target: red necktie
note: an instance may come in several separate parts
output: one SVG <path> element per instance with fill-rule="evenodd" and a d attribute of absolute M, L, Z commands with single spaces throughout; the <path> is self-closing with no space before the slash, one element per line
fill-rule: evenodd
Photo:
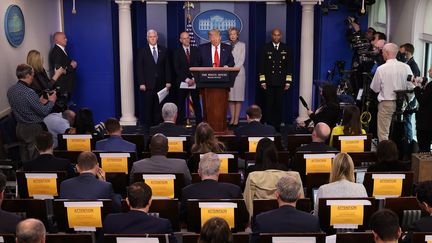
<path fill-rule="evenodd" d="M 189 48 L 186 48 L 186 55 L 187 63 L 190 63 L 190 55 Z"/>
<path fill-rule="evenodd" d="M 220 63 L 218 51 L 217 47 L 215 47 L 214 60 L 214 67 L 219 67 L 220 65 Z"/>

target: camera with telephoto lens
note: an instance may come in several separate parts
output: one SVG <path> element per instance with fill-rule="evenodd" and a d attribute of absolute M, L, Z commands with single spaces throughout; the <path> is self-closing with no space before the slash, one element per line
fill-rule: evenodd
<path fill-rule="evenodd" d="M 42 95 L 44 99 L 48 99 L 50 95 L 52 95 L 55 91 L 57 94 L 58 95 L 60 91 L 60 87 L 58 86 L 56 86 L 51 89 L 46 89 L 42 91 Z"/>

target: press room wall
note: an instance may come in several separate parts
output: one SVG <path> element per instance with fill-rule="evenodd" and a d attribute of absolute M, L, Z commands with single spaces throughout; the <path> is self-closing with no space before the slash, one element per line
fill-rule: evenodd
<path fill-rule="evenodd" d="M 25 63 L 28 51 L 35 49 L 41 52 L 45 61 L 45 68 L 48 68 L 48 55 L 51 45 L 51 39 L 52 33 L 61 29 L 60 12 L 60 5 L 59 1 L 45 0 L 30 1 L 26 0 L 0 0 L 0 48 L 1 52 L 0 57 L 0 117 L 3 117 L 10 109 L 6 94 L 9 87 L 13 85 L 17 80 L 15 73 L 16 66 L 21 63 Z M 4 18 L 7 8 L 12 4 L 18 5 L 21 9 L 23 13 L 25 21 L 25 37 L 23 42 L 19 47 L 15 48 L 9 44 L 5 35 L 4 26 Z"/>

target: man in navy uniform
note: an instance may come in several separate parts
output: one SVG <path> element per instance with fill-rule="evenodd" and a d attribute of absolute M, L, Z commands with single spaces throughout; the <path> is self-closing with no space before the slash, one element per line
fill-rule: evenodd
<path fill-rule="evenodd" d="M 290 88 L 292 81 L 292 65 L 290 51 L 287 45 L 281 42 L 282 34 L 280 29 L 277 28 L 272 30 L 272 42 L 265 44 L 262 50 L 259 68 L 259 80 L 261 87 L 264 91 L 265 96 L 264 109 L 265 119 L 266 123 L 271 125 L 276 128 L 276 130 L 280 131 L 280 126 L 282 119 L 282 102 L 283 92 L 288 90 Z"/>

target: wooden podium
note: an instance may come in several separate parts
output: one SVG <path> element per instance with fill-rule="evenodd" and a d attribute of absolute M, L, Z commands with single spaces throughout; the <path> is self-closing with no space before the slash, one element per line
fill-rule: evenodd
<path fill-rule="evenodd" d="M 204 121 L 210 124 L 216 133 L 223 133 L 227 131 L 226 118 L 228 102 L 228 96 L 229 88 L 233 87 L 235 79 L 240 69 L 239 67 L 191 67 L 190 70 L 193 75 L 197 85 L 197 88 L 201 89 L 203 100 Z"/>

